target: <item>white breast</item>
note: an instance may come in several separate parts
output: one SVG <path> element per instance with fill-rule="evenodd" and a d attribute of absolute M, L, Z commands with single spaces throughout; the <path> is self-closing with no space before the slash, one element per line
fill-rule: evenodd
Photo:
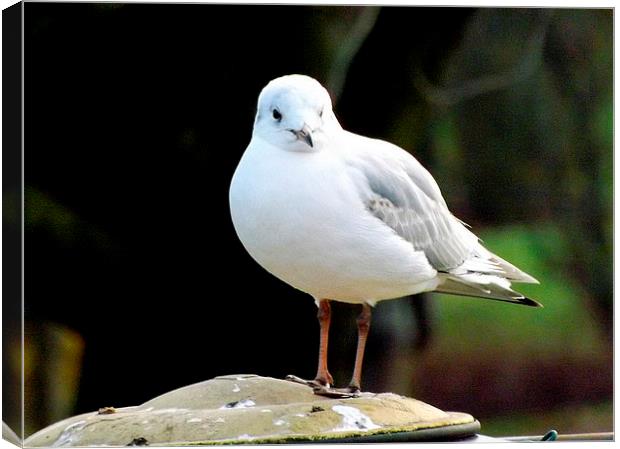
<path fill-rule="evenodd" d="M 422 253 L 415 252 L 410 244 L 395 234 L 392 230 L 366 211 L 349 169 L 340 158 L 334 158 L 326 151 L 310 153 L 287 152 L 274 147 L 261 140 L 253 139 L 243 156 L 233 177 L 230 190 L 230 203 L 232 218 L 236 231 L 245 248 L 256 261 L 275 276 L 318 299 L 333 299 L 348 302 L 370 302 L 402 296 L 434 288 L 436 284 L 436 273 Z"/>

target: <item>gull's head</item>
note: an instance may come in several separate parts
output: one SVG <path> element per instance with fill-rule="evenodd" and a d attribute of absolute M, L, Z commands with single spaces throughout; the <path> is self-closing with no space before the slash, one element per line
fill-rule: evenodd
<path fill-rule="evenodd" d="M 288 75 L 271 80 L 260 93 L 258 101 L 258 107 L 253 134 L 276 146 L 288 151 L 308 152 L 320 150 L 329 138 L 330 134 L 340 127 L 333 113 L 331 100 L 327 91 L 319 82 L 309 76 L 301 75 Z"/>

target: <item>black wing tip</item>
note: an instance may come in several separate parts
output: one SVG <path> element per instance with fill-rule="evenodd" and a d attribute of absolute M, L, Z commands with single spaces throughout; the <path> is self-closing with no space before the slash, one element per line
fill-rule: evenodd
<path fill-rule="evenodd" d="M 519 303 L 527 306 L 539 308 L 544 308 L 543 304 L 542 304 L 537 301 L 527 297 L 523 297 L 518 299 Z"/>

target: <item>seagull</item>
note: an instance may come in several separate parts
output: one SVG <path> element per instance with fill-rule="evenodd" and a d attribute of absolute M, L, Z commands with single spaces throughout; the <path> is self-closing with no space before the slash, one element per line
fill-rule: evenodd
<path fill-rule="evenodd" d="M 230 213 L 237 235 L 250 256 L 269 272 L 293 287 L 311 295 L 317 304 L 320 333 L 318 370 L 315 379 L 307 381 L 292 375 L 286 378 L 310 385 L 317 394 L 334 397 L 352 397 L 360 394 L 363 356 L 370 326 L 371 308 L 380 301 L 425 292 L 438 292 L 496 300 L 536 307 L 542 305 L 512 289 L 511 282 L 538 283 L 536 279 L 486 249 L 468 227 L 450 212 L 434 178 L 410 153 L 386 141 L 366 137 L 344 130 L 336 119 L 328 91 L 310 76 L 295 74 L 273 79 L 261 90 L 251 139 L 233 175 L 229 192 Z M 327 365 L 328 339 L 331 313 L 330 300 L 362 305 L 357 319 L 358 339 L 353 375 L 347 388 L 336 389 Z"/>

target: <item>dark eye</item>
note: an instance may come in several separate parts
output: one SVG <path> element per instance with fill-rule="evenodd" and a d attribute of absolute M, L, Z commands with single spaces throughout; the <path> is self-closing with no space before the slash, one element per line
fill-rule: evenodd
<path fill-rule="evenodd" d="M 324 110 L 325 109 L 321 109 L 320 114 L 319 112 L 319 117 L 322 118 Z"/>
<path fill-rule="evenodd" d="M 274 109 L 272 113 L 274 119 L 278 121 L 278 122 L 281 121 L 282 117 L 282 114 L 276 109 Z"/>

